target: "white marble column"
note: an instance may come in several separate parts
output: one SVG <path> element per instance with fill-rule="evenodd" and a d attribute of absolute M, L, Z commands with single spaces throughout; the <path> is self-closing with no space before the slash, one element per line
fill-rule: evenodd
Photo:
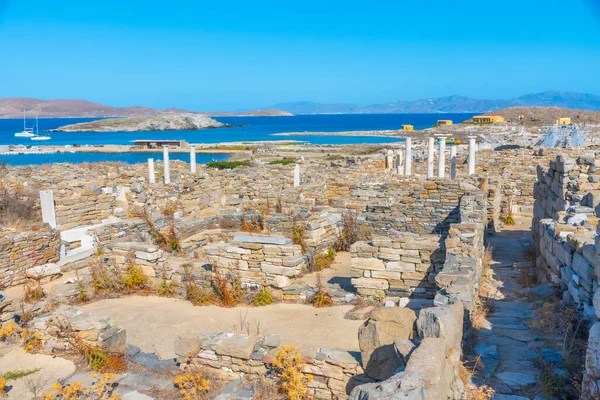
<path fill-rule="evenodd" d="M 149 184 L 155 184 L 156 181 L 155 176 L 155 169 L 154 160 L 153 158 L 149 158 L 148 161 Z"/>
<path fill-rule="evenodd" d="M 438 167 L 438 178 L 444 178 L 445 174 L 445 155 L 446 141 L 446 137 L 440 137 L 438 138 L 439 142 Z"/>
<path fill-rule="evenodd" d="M 476 146 L 476 137 L 474 136 L 469 136 L 469 145 L 468 166 L 468 175 L 471 175 L 475 173 L 475 168 Z"/>
<path fill-rule="evenodd" d="M 450 148 L 450 177 L 452 180 L 456 179 L 457 173 L 457 146 L 453 144 Z"/>
<path fill-rule="evenodd" d="M 386 154 L 385 158 L 386 162 L 386 169 L 389 170 L 393 170 L 394 157 L 393 156 L 392 152 L 388 150 L 387 149 L 385 154 Z"/>
<path fill-rule="evenodd" d="M 163 146 L 163 159 L 164 167 L 163 165 L 164 171 L 164 184 L 170 184 L 170 176 L 169 155 L 169 147 L 167 146 Z"/>
<path fill-rule="evenodd" d="M 40 196 L 41 209 L 42 213 L 42 218 L 43 222 L 48 223 L 52 228 L 56 228 L 57 224 L 56 221 L 55 206 L 54 201 L 53 194 L 52 190 L 43 190 L 39 192 Z"/>
<path fill-rule="evenodd" d="M 427 179 L 432 179 L 434 176 L 434 138 L 428 138 L 428 148 L 427 169 Z"/>
<path fill-rule="evenodd" d="M 401 151 L 397 151 L 396 156 L 396 173 L 399 175 L 404 175 L 404 170 L 403 155 Z"/>
<path fill-rule="evenodd" d="M 300 167 L 297 163 L 294 170 L 294 187 L 299 187 L 300 185 Z"/>
<path fill-rule="evenodd" d="M 190 146 L 190 173 L 194 174 L 197 172 L 196 159 L 196 150 L 194 146 Z"/>
<path fill-rule="evenodd" d="M 409 176 L 411 175 L 412 159 L 412 142 L 410 137 L 407 137 L 405 141 L 405 160 L 404 171 L 404 175 Z"/>

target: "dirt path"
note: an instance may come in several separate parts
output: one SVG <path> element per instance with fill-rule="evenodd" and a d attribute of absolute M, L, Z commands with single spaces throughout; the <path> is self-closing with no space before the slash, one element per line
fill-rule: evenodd
<path fill-rule="evenodd" d="M 203 333 L 215 333 L 239 328 L 242 318 L 250 325 L 250 332 L 255 334 L 258 324 L 261 334 L 272 333 L 280 335 L 282 344 L 295 345 L 303 354 L 314 356 L 319 347 L 335 347 L 350 351 L 359 351 L 358 340 L 358 328 L 363 322 L 344 319 L 344 314 L 354 306 L 340 306 L 318 309 L 309 305 L 280 303 L 264 307 L 238 307 L 229 309 L 215 306 L 193 307 L 189 301 L 151 296 L 147 297 L 134 296 L 100 301 L 82 307 L 87 311 L 108 316 L 114 320 L 117 325 L 127 330 L 127 343 L 140 347 L 143 351 L 152 352 L 156 350 L 161 358 L 174 357 L 173 346 L 176 337 L 197 335 Z"/>
<path fill-rule="evenodd" d="M 493 255 L 492 270 L 495 278 L 489 283 L 497 289 L 491 291 L 490 297 L 495 299 L 488 302 L 489 309 L 484 328 L 475 332 L 475 355 L 480 357 L 484 368 L 475 379 L 476 383 L 486 384 L 496 391 L 495 399 L 507 399 L 516 400 L 533 399 L 542 392 L 541 386 L 545 369 L 549 364 L 554 374 L 565 374 L 563 356 L 555 348 L 555 343 L 542 332 L 533 328 L 532 321 L 537 311 L 542 309 L 544 302 L 553 301 L 551 288 L 543 285 L 530 288 L 523 287 L 523 276 L 529 272 L 528 268 L 535 268 L 527 258 L 527 251 L 531 242 L 530 219 L 518 219 L 516 225 L 504 227 L 497 235 L 488 238 L 488 244 L 493 246 Z"/>

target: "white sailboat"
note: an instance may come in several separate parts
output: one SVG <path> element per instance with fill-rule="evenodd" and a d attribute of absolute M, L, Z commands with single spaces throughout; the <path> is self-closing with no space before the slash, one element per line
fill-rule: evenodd
<path fill-rule="evenodd" d="M 31 140 L 38 141 L 42 141 L 51 140 L 51 137 L 49 136 L 42 135 L 41 137 L 39 134 L 39 128 L 38 117 L 36 113 L 36 133 L 32 138 L 31 136 Z"/>
<path fill-rule="evenodd" d="M 19 132 L 14 134 L 15 137 L 27 137 L 31 138 L 35 136 L 35 135 L 33 132 L 33 128 L 27 128 L 26 125 L 26 114 L 25 110 L 23 110 L 24 118 L 24 126 L 23 131 Z"/>

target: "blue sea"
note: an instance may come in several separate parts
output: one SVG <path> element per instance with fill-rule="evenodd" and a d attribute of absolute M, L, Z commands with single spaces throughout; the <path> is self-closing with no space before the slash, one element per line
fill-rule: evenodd
<path fill-rule="evenodd" d="M 23 130 L 23 119 L 0 119 L 0 145 L 59 145 L 128 144 L 137 139 L 171 139 L 184 140 L 191 143 L 247 142 L 277 140 L 288 141 L 292 140 L 318 144 L 369 144 L 397 142 L 398 138 L 363 136 L 275 136 L 273 134 L 291 132 L 325 132 L 383 130 L 399 129 L 404 124 L 411 124 L 417 129 L 427 128 L 436 123 L 438 119 L 450 119 L 459 122 L 469 119 L 473 114 L 336 114 L 332 115 L 303 115 L 288 117 L 214 117 L 219 121 L 233 126 L 229 128 L 189 131 L 110 132 L 106 133 L 89 132 L 67 133 L 51 132 L 52 141 L 34 142 L 27 138 L 14 138 L 14 133 Z M 145 162 L 150 155 L 129 153 L 120 154 L 84 153 L 71 153 L 66 149 L 64 153 L 40 155 L 0 155 L 0 161 L 11 165 L 40 164 L 55 162 L 121 161 L 130 163 Z M 54 129 L 64 125 L 91 121 L 96 119 L 39 119 L 39 131 Z M 198 155 L 198 162 L 207 162 L 214 158 L 221 160 L 227 157 L 222 155 Z M 185 154 L 173 154 L 171 158 L 186 160 L 189 156 Z M 27 125 L 31 127 L 34 121 L 30 118 Z"/>

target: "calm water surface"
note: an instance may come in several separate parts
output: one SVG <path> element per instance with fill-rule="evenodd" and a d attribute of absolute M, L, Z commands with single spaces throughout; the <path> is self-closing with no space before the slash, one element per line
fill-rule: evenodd
<path fill-rule="evenodd" d="M 14 133 L 23 130 L 23 119 L 0 119 L 0 145 L 54 145 L 129 144 L 136 139 L 175 139 L 195 143 L 245 142 L 277 140 L 295 140 L 317 144 L 339 144 L 386 143 L 398 141 L 398 138 L 361 136 L 275 136 L 273 134 L 291 132 L 327 132 L 398 129 L 404 124 L 413 124 L 416 130 L 430 127 L 439 119 L 451 119 L 457 122 L 471 118 L 474 114 L 383 114 L 379 115 L 367 114 L 359 115 L 304 115 L 289 117 L 215 117 L 218 121 L 236 126 L 229 128 L 189 131 L 108 132 L 104 133 L 91 132 L 65 133 L 52 132 L 48 134 L 53 140 L 41 142 L 32 141 L 28 138 L 14 138 Z M 91 154 L 69 153 L 67 149 L 65 153 L 46 155 L 0 155 L 0 160 L 12 165 L 39 164 L 54 162 L 119 161 L 133 163 L 146 161 L 148 155 L 127 153 L 123 154 Z M 96 119 L 45 119 L 39 119 L 40 132 L 68 124 L 91 121 Z M 222 155 L 198 155 L 198 163 L 207 162 L 214 158 L 224 159 Z M 187 160 L 187 154 L 172 154 L 173 159 Z M 29 118 L 27 126 L 33 126 L 34 120 Z"/>

